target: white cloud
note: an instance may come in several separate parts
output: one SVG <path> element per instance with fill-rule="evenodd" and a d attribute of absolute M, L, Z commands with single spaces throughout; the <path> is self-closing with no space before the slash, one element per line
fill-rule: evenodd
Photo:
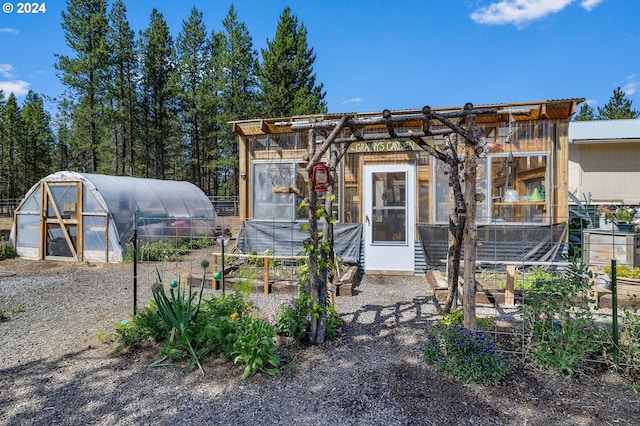
<path fill-rule="evenodd" d="M 15 77 L 15 75 L 13 72 L 13 66 L 9 64 L 0 64 L 0 76 L 4 77 L 5 78 L 11 79 Z"/>
<path fill-rule="evenodd" d="M 19 30 L 12 28 L 0 27 L 0 33 L 4 33 L 16 35 L 19 34 Z"/>
<path fill-rule="evenodd" d="M 575 0 L 501 0 L 486 6 L 478 9 L 469 16 L 476 22 L 482 24 L 492 25 L 513 24 L 518 27 L 521 27 L 528 23 L 545 17 L 551 14 L 561 11 Z M 583 0 L 582 5 L 585 9 L 592 8 L 601 0 Z"/>
<path fill-rule="evenodd" d="M 604 1 L 605 0 L 583 0 L 580 4 L 584 9 L 588 11 L 592 11 L 596 6 Z"/>
<path fill-rule="evenodd" d="M 635 74 L 626 77 L 623 84 L 621 88 L 626 95 L 631 96 L 637 92 L 638 88 L 638 81 L 637 83 L 636 78 Z"/>
<path fill-rule="evenodd" d="M 0 64 L 0 78 L 7 79 L 4 81 L 0 81 L 0 89 L 4 92 L 5 96 L 12 93 L 17 97 L 23 96 L 27 94 L 29 90 L 30 83 L 17 79 L 12 65 L 8 64 Z"/>
<path fill-rule="evenodd" d="M 0 81 L 0 90 L 2 90 L 6 96 L 12 92 L 16 97 L 20 97 L 26 95 L 29 90 L 30 83 L 26 82 L 22 80 L 15 80 L 11 81 Z"/>
<path fill-rule="evenodd" d="M 341 103 L 344 105 L 349 104 L 356 103 L 356 104 L 361 102 L 361 98 L 359 97 L 355 97 L 346 100 Z"/>

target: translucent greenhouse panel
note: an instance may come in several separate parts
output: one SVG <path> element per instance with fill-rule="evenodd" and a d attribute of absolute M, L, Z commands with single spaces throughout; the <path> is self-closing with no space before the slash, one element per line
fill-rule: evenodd
<path fill-rule="evenodd" d="M 84 232 L 83 237 L 84 250 L 105 252 L 106 248 L 106 240 L 107 234 L 106 221 L 106 217 L 92 216 L 85 216 L 83 220 L 83 228 Z"/>
<path fill-rule="evenodd" d="M 72 253 L 64 234 L 63 228 L 56 224 L 47 225 L 47 256 L 72 257 Z M 73 249 L 77 251 L 77 226 L 67 226 L 66 229 L 69 235 Z"/>
<path fill-rule="evenodd" d="M 156 181 L 151 189 L 154 193 L 169 217 L 180 218 L 184 218 L 190 216 L 185 203 L 190 202 L 193 198 L 193 194 L 187 189 L 180 185 L 180 182 L 174 182 L 158 181 L 156 184 Z"/>
<path fill-rule="evenodd" d="M 76 183 L 68 185 L 49 185 L 49 188 L 53 196 L 53 199 L 58 210 L 62 217 L 68 219 L 77 219 L 77 206 L 78 196 Z M 49 204 L 47 212 L 48 217 L 51 218 L 56 217 L 55 210 L 53 204 Z"/>
<path fill-rule="evenodd" d="M 37 188 L 25 202 L 22 206 L 20 210 L 22 212 L 40 212 L 41 192 L 40 188 Z"/>
<path fill-rule="evenodd" d="M 185 195 L 189 193 L 189 201 L 185 203 L 185 205 L 189 213 L 192 218 L 201 218 L 214 219 L 217 225 L 217 214 L 210 200 L 199 191 L 198 188 L 192 185 L 185 185 L 184 191 Z"/>
<path fill-rule="evenodd" d="M 18 214 L 16 216 L 17 230 L 15 238 L 16 238 L 16 251 L 19 256 L 32 259 L 39 259 L 40 229 L 40 219 L 39 215 L 32 215 Z"/>
<path fill-rule="evenodd" d="M 145 180 L 140 180 L 126 189 L 130 195 L 133 205 L 142 217 L 167 218 L 168 216 L 166 209 L 158 195 L 157 191 Z"/>
<path fill-rule="evenodd" d="M 83 207 L 83 211 L 86 213 L 105 213 L 105 208 L 103 208 L 97 200 L 94 194 L 86 185 L 84 188 Z"/>
<path fill-rule="evenodd" d="M 83 220 L 84 232 L 83 236 L 84 252 L 84 260 L 94 262 L 118 262 L 122 260 L 122 248 L 115 240 L 115 232 L 111 229 L 107 228 L 107 216 L 85 216 Z"/>

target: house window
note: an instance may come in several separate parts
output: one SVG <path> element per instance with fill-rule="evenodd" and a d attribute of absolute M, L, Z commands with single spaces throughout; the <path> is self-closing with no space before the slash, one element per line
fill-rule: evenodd
<path fill-rule="evenodd" d="M 307 218 L 306 213 L 302 212 L 299 206 L 304 197 L 304 192 L 306 188 L 305 177 L 301 169 L 292 161 L 272 162 L 274 161 L 262 162 L 257 161 L 252 164 L 253 170 L 252 178 L 253 182 L 252 200 L 254 220 L 273 220 L 292 221 L 298 218 Z"/>

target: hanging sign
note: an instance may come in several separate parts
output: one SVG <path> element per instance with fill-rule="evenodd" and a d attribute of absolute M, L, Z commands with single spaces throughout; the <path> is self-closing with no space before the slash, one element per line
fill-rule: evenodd
<path fill-rule="evenodd" d="M 391 141 L 374 141 L 352 142 L 347 151 L 349 153 L 372 152 L 386 152 L 409 151 L 420 149 L 417 144 L 410 140 L 402 141 L 393 140 Z M 427 141 L 430 146 L 432 141 Z"/>

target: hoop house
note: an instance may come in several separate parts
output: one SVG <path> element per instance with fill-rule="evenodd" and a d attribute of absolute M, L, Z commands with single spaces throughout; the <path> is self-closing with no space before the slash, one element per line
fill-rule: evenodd
<path fill-rule="evenodd" d="M 135 228 L 138 232 L 138 240 L 147 243 L 157 241 L 163 238 L 184 235 L 194 238 L 213 236 L 220 232 L 219 220 L 210 200 L 199 188 L 188 182 L 159 180 L 61 171 L 47 176 L 30 189 L 16 210 L 10 237 L 10 243 L 21 257 L 33 259 L 51 259 L 102 262 L 118 262 L 122 260 L 128 243 L 132 241 Z"/>

